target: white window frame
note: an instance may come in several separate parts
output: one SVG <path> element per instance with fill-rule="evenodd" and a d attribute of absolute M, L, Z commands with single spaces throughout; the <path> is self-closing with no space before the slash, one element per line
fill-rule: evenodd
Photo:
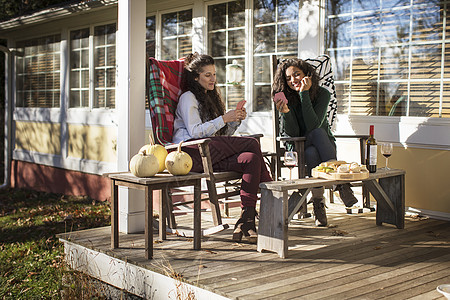
<path fill-rule="evenodd" d="M 107 126 L 113 124 L 118 125 L 115 114 L 116 108 L 106 108 L 102 107 L 96 108 L 93 107 L 95 88 L 94 76 L 95 72 L 94 67 L 94 28 L 98 26 L 103 26 L 115 23 L 117 31 L 117 20 L 112 20 L 99 23 L 93 23 L 88 25 L 69 28 L 67 32 L 67 47 L 66 51 L 67 59 L 70 65 L 70 33 L 73 31 L 88 28 L 90 33 L 89 36 L 89 107 L 69 107 L 70 95 L 70 66 L 67 70 L 66 100 L 67 114 L 67 122 L 72 124 L 83 124 Z"/>

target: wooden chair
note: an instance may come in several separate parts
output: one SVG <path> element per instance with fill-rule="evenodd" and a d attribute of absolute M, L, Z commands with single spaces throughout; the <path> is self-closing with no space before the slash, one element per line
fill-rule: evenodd
<path fill-rule="evenodd" d="M 152 130 L 155 142 L 164 145 L 168 150 L 176 148 L 177 145 L 172 144 L 173 127 L 173 123 L 179 95 L 181 94 L 180 85 L 183 66 L 183 60 L 162 61 L 150 57 L 147 61 L 147 74 L 146 85 L 147 98 L 152 124 Z M 208 145 L 210 139 L 202 139 L 204 140 L 189 143 L 197 143 L 198 145 L 203 164 L 203 170 L 207 175 L 206 182 L 207 190 L 202 190 L 202 194 L 206 194 L 206 197 L 202 197 L 202 201 L 208 200 L 210 204 L 213 222 L 215 227 L 206 232 L 213 233 L 228 228 L 228 224 L 223 224 L 221 214 L 219 200 L 239 195 L 240 190 L 235 183 L 234 188 L 230 188 L 231 184 L 227 184 L 227 189 L 223 192 L 219 192 L 219 188 L 230 181 L 239 182 L 243 174 L 236 172 L 214 172 Z M 175 203 L 172 202 L 172 196 L 181 194 L 179 193 L 170 192 L 170 194 L 162 196 L 168 198 L 167 216 L 168 226 L 172 229 L 177 228 L 174 213 L 174 207 L 187 205 L 192 203 L 192 201 L 187 201 Z M 182 213 L 189 212 L 183 209 Z"/>
<path fill-rule="evenodd" d="M 283 166 L 283 159 L 285 150 L 283 146 L 284 142 L 292 142 L 298 154 L 298 178 L 305 178 L 307 175 L 305 155 L 304 154 L 305 137 L 280 137 L 280 114 L 272 101 L 273 124 L 274 148 L 274 153 L 269 154 L 272 158 L 272 169 L 273 178 L 277 180 L 281 179 L 281 169 Z M 326 55 L 322 55 L 315 58 L 305 60 L 315 67 L 320 79 L 319 85 L 327 89 L 330 93 L 330 103 L 328 109 L 328 121 L 332 129 L 336 118 L 338 101 L 337 100 L 331 63 L 330 57 Z M 360 150 L 360 162 L 364 165 L 365 144 L 369 136 L 367 135 L 335 135 L 336 138 L 358 139 Z M 273 79 L 279 63 L 276 55 L 271 55 L 271 78 Z M 363 189 L 363 201 L 364 207 L 370 207 L 370 201 L 367 190 Z M 306 207 L 302 207 L 301 211 L 307 216 Z M 330 191 L 330 201 L 333 202 L 333 191 Z"/>

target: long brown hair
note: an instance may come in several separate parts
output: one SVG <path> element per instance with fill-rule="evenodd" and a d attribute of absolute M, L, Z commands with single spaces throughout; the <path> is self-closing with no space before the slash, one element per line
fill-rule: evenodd
<path fill-rule="evenodd" d="M 214 65 L 214 60 L 211 56 L 195 52 L 187 56 L 184 61 L 184 68 L 181 80 L 181 88 L 182 92 L 191 91 L 195 96 L 199 105 L 199 112 L 202 122 L 206 122 L 216 118 L 224 114 L 225 112 L 225 106 L 221 98 L 220 93 L 216 85 L 213 90 L 205 90 L 198 82 L 199 75 L 203 72 L 203 68 L 209 65 Z M 222 135 L 226 132 L 226 127 L 224 127 L 215 134 Z"/>
<path fill-rule="evenodd" d="M 294 97 L 298 97 L 298 92 L 290 88 L 287 82 L 286 77 L 286 71 L 289 67 L 293 66 L 299 68 L 305 75 L 311 78 L 312 85 L 309 90 L 311 101 L 315 101 L 319 88 L 319 77 L 316 72 L 314 67 L 305 61 L 301 59 L 294 59 L 286 59 L 280 63 L 275 73 L 274 80 L 272 86 L 272 96 L 279 92 L 284 92 L 287 98 L 291 99 Z"/>

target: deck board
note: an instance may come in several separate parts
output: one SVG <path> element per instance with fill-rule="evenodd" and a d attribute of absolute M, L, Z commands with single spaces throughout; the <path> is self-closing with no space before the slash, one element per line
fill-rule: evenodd
<path fill-rule="evenodd" d="M 406 217 L 405 229 L 399 229 L 391 225 L 375 226 L 375 212 L 348 215 L 340 204 L 330 204 L 328 210 L 329 228 L 316 228 L 312 218 L 292 221 L 289 226 L 289 253 L 286 259 L 279 258 L 277 254 L 269 252 L 257 253 L 256 244 L 242 243 L 235 243 L 231 240 L 232 228 L 209 237 L 202 238 L 202 250 L 192 250 L 192 239 L 171 235 L 163 242 L 158 241 L 157 231 L 154 232 L 154 260 L 144 259 L 144 234 L 120 234 L 120 249 L 110 250 L 110 227 L 106 227 L 70 233 L 61 236 L 69 237 L 72 242 L 166 275 L 172 271 L 182 275 L 185 281 L 233 299 L 349 299 L 353 298 L 376 299 L 445 299 L 435 289 L 439 284 L 450 283 L 450 222 L 430 219 Z M 177 216 L 180 227 L 192 225 L 192 216 Z M 223 218 L 231 225 L 236 221 L 238 211 L 231 210 L 235 218 Z M 204 216 L 202 226 L 207 227 L 211 218 Z"/>

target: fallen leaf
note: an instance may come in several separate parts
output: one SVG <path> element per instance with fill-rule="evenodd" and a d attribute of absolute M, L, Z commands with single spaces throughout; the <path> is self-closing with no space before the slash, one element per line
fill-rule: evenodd
<path fill-rule="evenodd" d="M 333 236 L 343 236 L 348 234 L 348 232 L 341 230 L 333 230 L 332 233 Z"/>

